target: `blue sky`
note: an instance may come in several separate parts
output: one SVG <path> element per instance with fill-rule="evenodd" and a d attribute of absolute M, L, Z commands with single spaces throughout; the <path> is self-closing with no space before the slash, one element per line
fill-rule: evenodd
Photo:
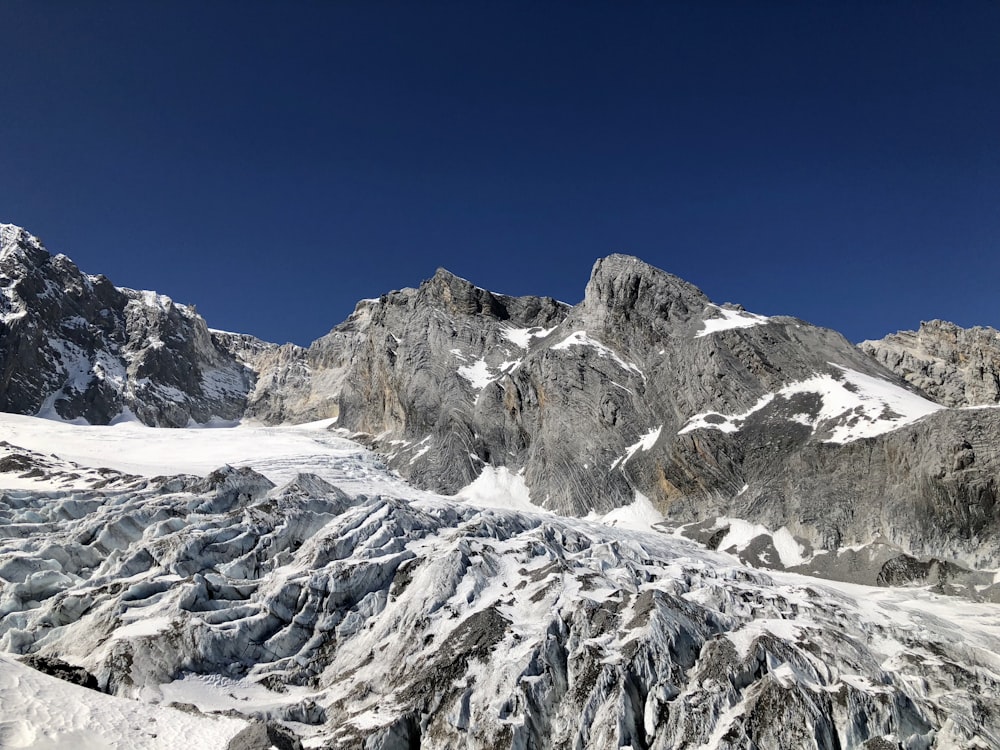
<path fill-rule="evenodd" d="M 212 326 L 305 345 L 348 316 L 357 300 L 421 282 L 440 265 L 495 291 L 580 301 L 594 259 L 624 251 L 688 279 L 718 302 L 734 301 L 762 314 L 790 314 L 840 330 L 853 340 L 875 337 L 937 317 L 968 325 L 1000 325 L 1000 3 L 989 0 L 954 2 L 285 2 L 88 2 L 8 0 L 0 5 L 0 220 L 24 225 L 90 273 L 105 273 L 118 285 L 154 289 L 196 306 Z"/>

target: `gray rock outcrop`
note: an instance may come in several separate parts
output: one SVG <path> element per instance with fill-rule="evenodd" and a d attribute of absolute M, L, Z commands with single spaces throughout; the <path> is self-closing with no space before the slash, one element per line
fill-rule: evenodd
<path fill-rule="evenodd" d="M 943 409 L 922 394 L 957 403 L 990 400 L 992 329 L 965 332 L 943 323 L 923 326 L 922 348 L 950 366 L 927 365 L 902 333 L 875 353 L 896 374 L 834 332 L 788 317 L 757 316 L 737 306 L 715 304 L 693 285 L 634 258 L 617 254 L 596 262 L 582 302 L 572 307 L 549 298 L 501 296 L 441 270 L 421 285 L 360 302 L 351 317 L 307 348 L 263 342 L 254 337 L 209 330 L 194 311 L 153 293 L 118 289 L 102 277 L 85 276 L 64 256 L 49 256 L 34 237 L 9 225 L 3 229 L 0 408 L 29 414 L 50 409 L 63 418 L 105 423 L 129 409 L 148 424 L 173 426 L 246 416 L 272 424 L 336 418 L 336 425 L 385 455 L 389 466 L 421 487 L 452 495 L 475 482 L 519 483 L 534 504 L 565 514 L 605 513 L 645 498 L 673 524 L 697 524 L 729 516 L 788 530 L 814 551 L 832 551 L 848 545 L 890 544 L 905 554 L 953 559 L 974 568 L 999 564 L 996 478 L 1000 472 L 1000 411 Z"/>
<path fill-rule="evenodd" d="M 949 555 L 973 566 L 999 564 L 995 505 L 1000 413 L 946 411 L 835 332 L 792 318 L 756 316 L 732 305 L 717 306 L 693 285 L 631 257 L 616 255 L 597 261 L 582 303 L 571 308 L 547 299 L 496 296 L 443 271 L 421 286 L 360 303 L 350 319 L 307 349 L 284 348 L 261 373 L 248 413 L 268 421 L 333 418 L 387 456 L 390 466 L 421 486 L 452 494 L 473 481 L 488 467 L 522 478 L 534 503 L 564 513 L 583 515 L 629 505 L 642 494 L 675 525 L 731 516 L 788 529 L 813 550 L 833 550 L 845 545 L 888 543 L 915 555 Z"/>
<path fill-rule="evenodd" d="M 85 275 L 65 255 L 50 256 L 38 239 L 18 227 L 0 224 L 0 410 L 24 414 L 51 413 L 67 420 L 81 419 L 92 424 L 105 424 L 130 412 L 149 426 L 176 426 L 207 422 L 214 418 L 233 420 L 241 418 L 254 378 L 253 372 L 217 343 L 194 308 L 177 304 L 163 295 L 115 287 L 106 277 Z"/>
<path fill-rule="evenodd" d="M 862 342 L 859 346 L 883 365 L 920 389 L 935 401 L 950 407 L 974 406 L 1000 403 L 1000 331 L 989 327 L 976 327 L 965 329 L 945 321 L 934 320 L 921 323 L 918 331 L 904 331 L 887 336 L 880 340 Z"/>

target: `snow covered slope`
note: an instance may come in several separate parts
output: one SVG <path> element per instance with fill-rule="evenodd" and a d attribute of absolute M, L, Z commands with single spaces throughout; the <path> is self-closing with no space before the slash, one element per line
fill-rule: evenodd
<path fill-rule="evenodd" d="M 0 654 L 0 748 L 31 748 L 35 750 L 107 750 L 111 748 L 127 748 L 137 750 L 174 750 L 185 747 L 224 748 L 250 725 L 247 721 L 218 715 L 210 716 L 114 697 L 68 683 L 21 664 L 11 657 Z"/>
<path fill-rule="evenodd" d="M 134 424 L 97 428 L 6 416 L 0 422 L 6 441 L 0 466 L 0 646 L 0 732 L 9 746 L 144 747 L 262 748 L 295 745 L 284 727 L 308 747 L 353 748 L 728 748 L 988 748 L 1000 746 L 1000 613 L 996 605 L 943 597 L 927 589 L 876 589 L 754 569 L 656 527 L 643 530 L 525 510 L 498 508 L 412 490 L 361 447 L 317 424 L 300 428 L 242 427 L 156 431 Z M 87 669 L 107 696 L 58 685 L 12 660 L 28 653 Z M 497 482 L 485 493 L 494 500 L 505 485 L 521 503 L 517 481 Z M 736 546 L 749 534 L 732 522 L 725 532 Z M 128 725 L 113 733 L 93 724 L 105 718 Z M 779 546 L 788 557 L 796 544 L 782 535 Z M 233 467 L 207 468 L 217 458 Z"/>
<path fill-rule="evenodd" d="M 793 409 L 788 419 L 812 428 L 814 436 L 818 433 L 825 442 L 844 443 L 888 433 L 945 408 L 884 378 L 873 377 L 832 363 L 834 374 L 819 374 L 805 380 L 793 383 L 763 397 L 744 414 L 729 416 L 711 412 L 693 416 L 677 434 L 683 434 L 696 429 L 711 429 L 734 433 L 754 415 L 769 407 L 783 405 L 784 410 Z M 797 395 L 818 397 L 818 407 L 804 404 L 797 409 L 793 404 Z"/>

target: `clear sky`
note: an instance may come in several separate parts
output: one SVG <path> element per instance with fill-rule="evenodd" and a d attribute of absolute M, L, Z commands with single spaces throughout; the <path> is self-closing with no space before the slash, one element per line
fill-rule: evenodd
<path fill-rule="evenodd" d="M 441 266 L 495 291 L 580 301 L 594 259 L 613 252 L 627 252 L 694 282 L 717 302 L 738 301 L 757 313 L 793 315 L 840 330 L 857 342 L 939 317 L 964 325 L 1000 325 L 1000 3 L 995 0 L 654 2 L 378 2 L 133 2 L 3 0 L 0 14 L 0 220 L 25 226 L 90 273 L 106 273 L 117 285 L 153 289 L 196 306 L 212 326 L 305 345 L 348 316 L 357 300 L 421 282 Z"/>

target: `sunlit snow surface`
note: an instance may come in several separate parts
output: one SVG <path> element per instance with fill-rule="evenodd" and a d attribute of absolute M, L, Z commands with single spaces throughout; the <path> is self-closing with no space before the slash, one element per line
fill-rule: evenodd
<path fill-rule="evenodd" d="M 203 476 L 224 465 L 252 467 L 276 484 L 283 484 L 301 473 L 313 473 L 349 492 L 378 493 L 410 498 L 424 494 L 384 469 L 377 457 L 354 442 L 327 429 L 332 423 L 332 419 L 294 427 L 249 425 L 175 429 L 151 428 L 134 421 L 108 426 L 85 426 L 9 414 L 0 414 L 0 439 L 20 447 L 61 458 L 86 467 L 108 467 L 125 473 L 151 477 L 178 474 L 193 474 Z M 44 481 L 19 478 L 15 473 L 0 473 L 0 488 L 40 488 Z"/>
<path fill-rule="evenodd" d="M 249 724 L 245 720 L 215 715 L 195 714 L 164 706 L 159 706 L 110 696 L 51 677 L 21 664 L 4 654 L 0 654 L 0 748 L 30 748 L 34 750 L 107 750 L 111 748 L 142 750 L 177 750 L 181 748 L 225 748 L 230 740 Z"/>
<path fill-rule="evenodd" d="M 6 443 L 85 467 L 111 467 L 134 475 L 207 474 L 223 464 L 252 467 L 279 485 L 308 471 L 350 494 L 337 511 L 322 511 L 310 532 L 276 528 L 298 500 L 278 491 L 246 507 L 213 509 L 202 502 L 183 523 L 178 511 L 200 501 L 178 493 L 137 492 L 128 502 L 134 511 L 152 510 L 169 519 L 131 532 L 111 524 L 105 533 L 139 533 L 139 549 L 162 543 L 158 564 L 142 569 L 125 554 L 78 580 L 51 569 L 28 575 L 24 584 L 38 587 L 42 601 L 28 602 L 4 641 L 9 649 L 35 631 L 67 661 L 92 666 L 124 643 L 153 653 L 132 669 L 157 674 L 156 645 L 173 627 L 217 648 L 259 649 L 259 659 L 245 676 L 225 677 L 221 670 L 231 657 L 207 651 L 203 658 L 222 660 L 207 672 L 143 684 L 134 701 L 83 691 L 0 657 L 0 747 L 223 747 L 244 723 L 169 710 L 171 700 L 203 709 L 283 717 L 312 705 L 328 709 L 326 721 L 292 724 L 310 747 L 345 747 L 391 723 L 439 670 L 449 704 L 440 721 L 473 734 L 477 727 L 527 727 L 527 718 L 515 712 L 544 697 L 552 666 L 547 645 L 562 637 L 570 683 L 583 690 L 582 664 L 601 675 L 579 714 L 566 716 L 565 731 L 613 732 L 628 665 L 638 649 L 647 649 L 651 668 L 668 670 L 673 648 L 712 618 L 715 635 L 701 644 L 703 665 L 719 637 L 730 642 L 752 672 L 765 653 L 771 680 L 818 695 L 848 695 L 844 710 L 877 711 L 877 695 L 902 690 L 926 713 L 948 717 L 934 748 L 996 747 L 1000 730 L 962 708 L 970 693 L 1000 682 L 1000 617 L 996 606 L 948 598 L 917 589 L 876 589 L 745 568 L 731 555 L 713 552 L 657 529 L 662 518 L 645 497 L 600 519 L 568 519 L 540 512 L 518 473 L 492 468 L 454 499 L 414 490 L 357 444 L 330 431 L 330 422 L 299 426 L 158 430 L 133 423 L 88 427 L 0 414 L 0 432 Z M 703 678 L 648 690 L 646 727 L 653 730 L 665 704 L 715 707 L 691 727 L 691 747 L 714 748 L 752 706 L 754 689 L 734 693 L 728 682 Z M 57 482 L 91 483 L 98 475 L 75 469 L 73 479 L 0 474 L 11 497 L 27 499 L 26 488 L 38 490 L 36 511 L 25 505 L 20 528 L 62 529 L 54 519 L 68 501 Z M 36 618 L 52 618 L 42 587 L 56 587 L 94 602 L 79 621 L 46 631 Z M 481 631 L 492 645 L 450 678 L 451 651 L 467 639 L 471 622 L 496 625 Z M 741 548 L 762 529 L 728 518 L 723 548 Z M 250 591 L 207 596 L 227 580 L 247 580 L 254 560 L 268 567 Z M 263 644 L 238 640 L 276 613 L 290 624 Z M 262 676 L 323 670 L 279 692 L 263 687 Z M 801 550 L 785 529 L 772 535 L 783 563 L 799 562 Z M 240 558 L 238 547 L 252 526 L 246 518 L 265 519 L 258 546 Z M 967 670 L 960 686 L 948 671 L 934 672 L 935 659 Z M 632 452 L 650 449 L 661 432 L 654 428 L 640 438 Z M 0 539 L 0 558 L 22 548 L 18 537 Z M 101 632 L 100 612 L 114 612 L 106 639 Z M 205 559 L 201 573 L 183 567 Z M 67 527 L 68 540 L 87 518 Z"/>
<path fill-rule="evenodd" d="M 709 305 L 706 311 L 714 317 L 704 320 L 702 329 L 696 334 L 696 339 L 721 331 L 742 328 L 747 328 L 768 323 L 770 318 L 741 310 L 732 310 L 713 305 Z"/>
<path fill-rule="evenodd" d="M 528 349 L 533 339 L 538 338 L 543 338 L 554 331 L 556 327 L 552 327 L 547 329 L 539 327 L 527 328 L 501 327 L 501 334 L 509 341 L 522 349 Z"/>
<path fill-rule="evenodd" d="M 837 365 L 832 365 L 843 374 L 836 376 L 824 373 L 786 386 L 777 392 L 764 395 L 749 410 L 740 414 L 730 415 L 708 412 L 692 416 L 678 434 L 682 434 L 698 429 L 710 429 L 726 432 L 737 432 L 752 415 L 781 400 L 788 400 L 798 394 L 814 394 L 820 397 L 822 404 L 818 412 L 804 412 L 790 415 L 790 419 L 823 433 L 825 442 L 846 443 L 863 438 L 877 436 L 897 429 L 945 408 L 893 383 Z"/>

